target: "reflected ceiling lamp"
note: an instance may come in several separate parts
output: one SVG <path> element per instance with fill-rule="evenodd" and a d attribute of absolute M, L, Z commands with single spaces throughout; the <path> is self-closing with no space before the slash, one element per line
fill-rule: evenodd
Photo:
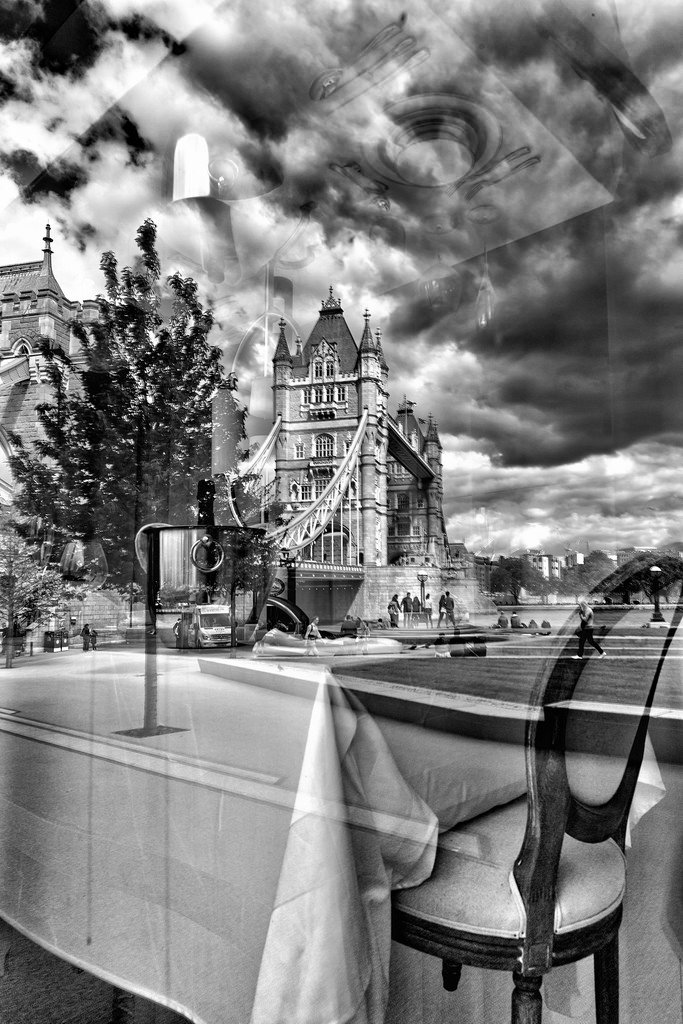
<path fill-rule="evenodd" d="M 485 249 L 484 254 L 484 271 L 481 280 L 476 300 L 475 307 L 476 322 L 478 327 L 483 328 L 487 327 L 493 320 L 495 308 L 495 293 L 489 275 L 487 253 Z"/>
<path fill-rule="evenodd" d="M 436 311 L 456 310 L 460 303 L 462 288 L 462 281 L 460 275 L 451 267 L 446 265 L 440 260 L 427 269 L 420 280 L 420 291 L 423 297 L 427 299 L 431 308 Z"/>

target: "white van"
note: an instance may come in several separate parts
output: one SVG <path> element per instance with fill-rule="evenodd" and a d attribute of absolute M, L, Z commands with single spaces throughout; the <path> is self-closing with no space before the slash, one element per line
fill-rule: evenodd
<path fill-rule="evenodd" d="M 205 604 L 182 610 L 179 622 L 174 630 L 176 637 L 176 645 L 183 648 L 188 647 L 204 648 L 229 646 L 231 640 L 230 605 Z"/>

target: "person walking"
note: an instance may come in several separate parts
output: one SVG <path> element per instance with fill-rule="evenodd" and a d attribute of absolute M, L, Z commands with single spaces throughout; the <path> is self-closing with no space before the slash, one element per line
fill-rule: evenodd
<path fill-rule="evenodd" d="M 83 652 L 90 650 L 90 645 L 91 633 L 89 624 L 85 623 L 80 633 L 83 643 Z"/>
<path fill-rule="evenodd" d="M 370 624 L 365 620 L 360 619 L 360 623 L 358 633 L 361 643 L 361 655 L 368 655 L 368 643 L 370 632 Z"/>
<path fill-rule="evenodd" d="M 92 650 L 95 651 L 97 650 L 97 646 L 98 634 L 95 628 L 91 628 L 90 635 L 90 645 Z"/>
<path fill-rule="evenodd" d="M 410 625 L 412 613 L 412 599 L 409 591 L 407 592 L 401 603 L 401 607 L 403 612 L 403 623 L 404 627 L 408 627 Z"/>
<path fill-rule="evenodd" d="M 425 597 L 424 607 L 425 619 L 427 627 L 431 628 L 433 624 L 433 607 L 431 597 L 429 593 Z"/>
<path fill-rule="evenodd" d="M 394 593 L 388 605 L 388 609 L 390 620 L 390 628 L 399 628 L 400 605 L 399 602 L 398 595 Z"/>
<path fill-rule="evenodd" d="M 442 594 L 439 599 L 439 605 L 438 603 L 439 613 L 439 617 L 437 625 L 438 629 L 441 625 L 442 619 L 446 618 L 445 604 L 446 600 L 446 595 Z"/>
<path fill-rule="evenodd" d="M 590 644 L 598 653 L 600 658 L 606 657 L 606 653 L 593 637 L 594 625 L 594 615 L 593 610 L 584 599 L 578 604 L 578 610 L 580 618 L 580 625 L 577 631 L 579 639 L 579 643 L 578 654 L 571 657 L 575 660 L 583 660 L 584 651 L 586 643 Z"/>
<path fill-rule="evenodd" d="M 445 591 L 444 611 L 445 609 L 446 622 L 452 624 L 455 628 L 455 603 L 449 591 Z"/>
<path fill-rule="evenodd" d="M 306 656 L 318 656 L 319 654 L 316 644 L 317 640 L 321 639 L 321 634 L 318 627 L 319 617 L 316 616 L 310 621 L 305 633 L 306 648 L 305 653 Z"/>
<path fill-rule="evenodd" d="M 412 625 L 419 625 L 422 609 L 421 602 L 417 595 L 415 595 L 412 602 L 412 612 L 411 621 Z"/>

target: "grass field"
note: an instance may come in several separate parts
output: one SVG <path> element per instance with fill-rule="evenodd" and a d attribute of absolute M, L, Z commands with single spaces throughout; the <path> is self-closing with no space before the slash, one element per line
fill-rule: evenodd
<path fill-rule="evenodd" d="M 414 652 L 391 659 L 354 659 L 354 665 L 331 665 L 333 674 L 378 680 L 522 703 L 526 702 L 539 673 L 548 671 L 555 655 L 547 644 L 542 647 L 530 647 L 525 657 L 517 652 L 508 656 L 498 648 L 495 657 L 476 658 L 470 657 L 438 658 L 431 652 Z M 629 647 L 622 644 L 619 654 L 613 649 L 603 661 L 591 656 L 583 670 L 584 683 L 590 685 L 591 699 L 630 704 L 639 702 L 651 683 L 658 664 L 661 641 L 634 643 Z M 683 649 L 673 646 L 663 664 L 654 706 L 683 710 L 683 695 L 681 681 L 683 670 Z M 555 650 L 558 655 L 562 649 L 561 643 L 556 642 Z"/>

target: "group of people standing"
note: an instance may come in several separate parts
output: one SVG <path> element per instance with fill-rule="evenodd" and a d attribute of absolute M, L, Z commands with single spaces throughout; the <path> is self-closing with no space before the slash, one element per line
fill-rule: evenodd
<path fill-rule="evenodd" d="M 414 626 L 424 622 L 426 626 L 433 627 L 433 605 L 430 593 L 426 594 L 423 602 L 417 595 L 412 596 L 409 591 L 400 601 L 397 593 L 393 595 L 388 605 L 391 628 L 399 628 L 402 615 L 404 627 Z M 448 590 L 440 598 L 438 604 L 439 617 L 437 624 L 437 629 L 442 623 L 455 625 L 455 601 Z"/>
<path fill-rule="evenodd" d="M 96 651 L 97 649 L 98 634 L 96 629 L 87 623 L 85 623 L 80 633 L 83 643 L 83 651 L 91 650 Z"/>

